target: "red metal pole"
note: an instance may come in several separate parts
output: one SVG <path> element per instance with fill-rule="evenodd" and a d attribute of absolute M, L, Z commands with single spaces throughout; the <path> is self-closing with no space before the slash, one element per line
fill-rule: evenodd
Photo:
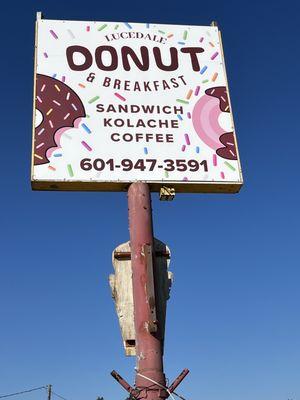
<path fill-rule="evenodd" d="M 149 281 L 149 275 L 153 274 L 152 258 L 147 255 L 145 249 L 150 249 L 153 253 L 153 231 L 152 220 L 151 197 L 148 183 L 137 182 L 130 185 L 128 192 L 129 220 L 133 289 L 134 313 L 136 340 L 136 351 L 137 357 L 136 376 L 135 387 L 141 392 L 134 398 L 141 399 L 154 400 L 167 398 L 168 394 L 166 390 L 161 388 L 166 386 L 165 376 L 163 370 L 162 345 L 158 335 L 156 338 L 155 325 L 156 321 L 153 321 L 153 299 L 155 304 L 155 299 L 149 298 L 150 286 L 154 284 Z"/>

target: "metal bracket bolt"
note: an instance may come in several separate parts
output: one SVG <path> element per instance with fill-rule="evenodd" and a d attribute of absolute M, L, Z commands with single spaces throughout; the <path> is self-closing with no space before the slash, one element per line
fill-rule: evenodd
<path fill-rule="evenodd" d="M 175 195 L 175 190 L 176 189 L 165 186 L 162 186 L 164 187 L 161 187 L 159 197 L 161 201 L 172 201 L 174 199 Z"/>

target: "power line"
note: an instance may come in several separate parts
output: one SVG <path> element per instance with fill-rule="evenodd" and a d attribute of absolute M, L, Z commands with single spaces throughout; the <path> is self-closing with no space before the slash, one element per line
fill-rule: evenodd
<path fill-rule="evenodd" d="M 9 397 L 23 394 L 42 389 L 44 389 L 47 387 L 45 386 L 40 386 L 42 387 L 33 388 L 28 390 L 20 391 L 22 392 L 17 392 L 5 395 L 1 395 L 0 398 L 0 399 Z"/>
<path fill-rule="evenodd" d="M 58 397 L 63 400 L 68 400 L 66 398 L 58 394 L 52 390 L 52 394 Z"/>
<path fill-rule="evenodd" d="M 53 391 L 52 386 L 53 385 L 48 385 L 44 388 L 47 390 L 48 394 L 48 398 L 51 400 L 51 396 L 53 395 L 58 397 L 59 398 L 63 400 L 69 400 L 59 394 Z"/>
<path fill-rule="evenodd" d="M 49 390 L 49 386 L 51 388 L 50 391 L 50 393 L 56 396 L 62 400 L 69 400 L 64 397 L 60 395 L 52 390 L 52 385 L 46 385 L 48 386 L 43 386 L 30 389 L 22 391 L 9 394 L 3 395 L 0 396 L 0 399 L 9 397 L 23 394 L 31 392 L 38 390 L 45 389 L 45 390 Z"/>

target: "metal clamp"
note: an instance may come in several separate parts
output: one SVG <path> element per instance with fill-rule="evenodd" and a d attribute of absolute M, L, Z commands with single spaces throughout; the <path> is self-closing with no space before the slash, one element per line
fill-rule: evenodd
<path fill-rule="evenodd" d="M 174 199 L 175 195 L 175 190 L 176 189 L 172 188 L 166 186 L 164 186 L 160 188 L 160 192 L 159 197 L 161 201 L 172 201 Z"/>

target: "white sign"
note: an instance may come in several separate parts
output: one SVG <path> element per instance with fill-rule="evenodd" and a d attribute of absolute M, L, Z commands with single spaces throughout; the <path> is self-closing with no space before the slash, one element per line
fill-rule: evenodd
<path fill-rule="evenodd" d="M 205 26 L 188 26 L 128 23 L 42 20 L 38 19 L 36 33 L 35 82 L 32 183 L 34 189 L 100 190 L 125 190 L 129 183 L 138 180 L 149 182 L 151 190 L 158 190 L 162 185 L 171 186 L 181 192 L 237 192 L 242 184 L 242 180 L 227 84 L 220 34 L 217 27 Z"/>

